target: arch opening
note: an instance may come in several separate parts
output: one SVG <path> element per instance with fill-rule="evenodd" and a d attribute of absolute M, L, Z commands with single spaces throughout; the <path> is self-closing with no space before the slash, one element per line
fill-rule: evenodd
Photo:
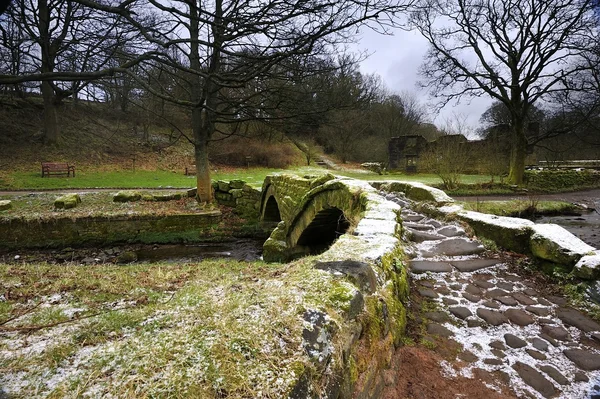
<path fill-rule="evenodd" d="M 263 223 L 276 225 L 282 220 L 278 204 L 274 196 L 270 196 L 267 201 L 264 208 Z"/>
<path fill-rule="evenodd" d="M 305 248 L 306 252 L 312 255 L 321 253 L 327 250 L 341 235 L 345 234 L 350 226 L 350 222 L 346 218 L 343 212 L 337 208 L 329 208 L 318 212 L 309 225 L 304 229 L 297 242 L 297 246 Z"/>

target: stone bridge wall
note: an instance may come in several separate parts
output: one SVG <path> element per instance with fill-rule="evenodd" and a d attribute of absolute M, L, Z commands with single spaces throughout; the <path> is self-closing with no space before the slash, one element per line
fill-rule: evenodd
<path fill-rule="evenodd" d="M 299 256 L 308 254 L 311 250 L 299 244 L 298 240 L 305 230 L 316 218 L 321 213 L 337 209 L 343 213 L 342 217 L 349 223 L 354 219 L 359 218 L 364 209 L 364 199 L 361 195 L 366 189 L 374 190 L 367 182 L 360 182 L 350 179 L 342 179 L 336 178 L 332 175 L 325 175 L 314 179 L 302 178 L 290 175 L 267 176 L 263 185 L 263 191 L 261 203 L 261 217 L 264 222 L 268 206 L 275 206 L 270 201 L 275 200 L 279 211 L 280 220 L 270 237 L 263 246 L 263 258 L 267 261 L 287 261 Z"/>
<path fill-rule="evenodd" d="M 309 325 L 304 329 L 303 336 L 307 353 L 317 368 L 299 379 L 289 398 L 321 397 L 333 399 L 340 398 L 379 398 L 384 387 L 383 371 L 388 367 L 394 352 L 405 332 L 406 320 L 406 306 L 409 290 L 401 234 L 400 206 L 383 198 L 368 182 L 349 179 L 342 179 L 329 175 L 313 179 L 284 175 L 268 176 L 263 186 L 261 213 L 263 217 L 268 199 L 272 196 L 277 202 L 282 220 L 265 244 L 264 257 L 284 260 L 290 255 L 299 236 L 321 211 L 334 208 L 340 209 L 351 223 L 350 231 L 342 235 L 324 252 L 310 260 L 315 267 L 353 285 L 352 294 L 343 296 L 346 306 L 345 319 L 335 323 L 328 321 L 327 309 L 307 309 L 303 317 Z M 337 348 L 335 354 L 327 353 L 326 347 Z M 319 393 L 314 387 L 323 387 Z"/>

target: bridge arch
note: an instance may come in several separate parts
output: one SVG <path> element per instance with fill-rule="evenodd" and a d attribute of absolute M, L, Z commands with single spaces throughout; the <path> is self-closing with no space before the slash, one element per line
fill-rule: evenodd
<path fill-rule="evenodd" d="M 298 195 L 298 182 L 292 179 L 298 179 L 303 185 L 306 180 L 288 176 L 267 186 L 263 192 L 261 211 L 261 218 L 264 226 L 274 222 L 277 215 L 276 210 L 279 211 L 279 216 L 283 222 L 277 226 L 263 246 L 263 258 L 268 261 L 284 261 L 304 255 L 321 253 L 328 249 L 339 237 L 347 232 L 351 225 L 353 220 L 358 221 L 365 205 L 361 203 L 361 189 L 357 187 L 351 187 L 337 179 L 317 184 Z"/>
<path fill-rule="evenodd" d="M 310 223 L 305 227 L 297 241 L 296 246 L 305 249 L 307 253 L 312 255 L 321 253 L 328 249 L 341 235 L 345 234 L 350 226 L 350 224 L 343 211 L 334 207 L 326 208 L 318 212 Z"/>
<path fill-rule="evenodd" d="M 268 197 L 263 210 L 261 217 L 264 224 L 272 224 L 276 225 L 282 220 L 281 215 L 277 201 L 274 195 Z"/>

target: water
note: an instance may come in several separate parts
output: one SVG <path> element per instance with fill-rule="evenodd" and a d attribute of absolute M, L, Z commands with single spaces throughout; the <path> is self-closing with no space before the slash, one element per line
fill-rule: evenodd
<path fill-rule="evenodd" d="M 169 261 L 175 262 L 198 261 L 208 258 L 228 258 L 246 261 L 251 261 L 260 260 L 262 255 L 262 246 L 265 240 L 247 239 L 228 242 L 210 243 L 206 243 L 191 245 L 164 245 L 146 246 L 135 251 L 139 262 L 146 262 Z"/>
<path fill-rule="evenodd" d="M 535 223 L 553 223 L 561 226 L 588 244 L 596 248 L 600 248 L 600 214 L 595 211 L 582 213 L 580 216 L 544 216 L 536 219 Z"/>

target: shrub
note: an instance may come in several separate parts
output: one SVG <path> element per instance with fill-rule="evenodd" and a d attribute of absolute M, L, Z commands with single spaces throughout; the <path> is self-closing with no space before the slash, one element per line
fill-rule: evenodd
<path fill-rule="evenodd" d="M 592 188 L 600 186 L 600 173 L 593 170 L 543 170 L 539 171 L 525 171 L 525 180 L 529 189 L 536 191 L 548 192 L 562 191 L 585 188 Z"/>
<path fill-rule="evenodd" d="M 254 139 L 239 137 L 235 137 L 214 143 L 209 154 L 211 162 L 233 166 L 260 166 L 276 168 L 285 168 L 291 165 L 302 163 L 302 158 L 297 149 L 289 141 L 283 141 L 271 142 Z"/>

